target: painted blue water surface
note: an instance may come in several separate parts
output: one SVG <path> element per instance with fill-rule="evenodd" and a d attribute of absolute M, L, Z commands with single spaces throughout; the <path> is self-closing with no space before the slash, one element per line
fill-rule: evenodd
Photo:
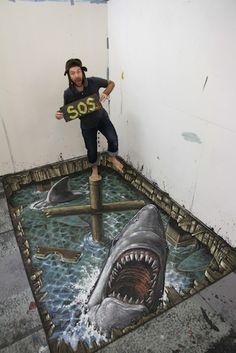
<path fill-rule="evenodd" d="M 33 209 L 32 205 L 37 201 L 46 198 L 47 192 L 37 192 L 35 186 L 31 185 L 22 189 L 14 194 L 12 202 L 15 206 L 23 206 L 21 219 L 25 234 L 30 244 L 33 265 L 43 271 L 42 279 L 43 285 L 39 292 L 48 293 L 43 302 L 56 327 L 52 337 L 60 337 L 71 343 L 74 348 L 77 342 L 82 339 L 89 343 L 94 339 L 98 342 L 103 337 L 87 325 L 87 319 L 84 310 L 86 301 L 107 257 L 112 240 L 117 236 L 132 217 L 136 214 L 136 210 L 110 213 L 104 213 L 104 240 L 101 244 L 93 241 L 90 228 L 90 215 L 59 216 L 48 218 L 40 211 Z M 206 250 L 202 251 L 194 245 L 178 248 L 169 245 L 169 254 L 167 264 L 165 285 L 175 287 L 179 292 L 192 286 L 193 279 L 202 279 L 205 268 L 212 258 Z M 133 188 L 114 171 L 104 170 L 103 174 L 102 189 L 103 202 L 110 202 L 130 200 L 144 200 L 147 204 L 149 201 L 144 195 Z M 63 262 L 55 255 L 50 255 L 45 259 L 40 259 L 35 256 L 38 246 L 57 247 L 81 252 L 81 259 L 76 263 L 69 263 Z M 70 177 L 69 183 L 72 191 L 84 191 L 79 200 L 71 201 L 68 205 L 82 205 L 89 204 L 88 181 L 89 174 L 84 172 Z M 161 213 L 165 229 L 169 219 L 165 214 Z M 200 250 L 198 256 L 194 255 Z"/>

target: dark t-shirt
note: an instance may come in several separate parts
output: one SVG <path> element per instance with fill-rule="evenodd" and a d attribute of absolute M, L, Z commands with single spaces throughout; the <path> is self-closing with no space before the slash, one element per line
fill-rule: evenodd
<path fill-rule="evenodd" d="M 94 77 L 89 77 L 91 78 L 87 78 L 87 84 L 82 92 L 80 92 L 73 86 L 64 91 L 64 105 L 71 103 L 74 101 L 81 99 L 96 93 L 98 94 L 99 93 L 99 89 L 102 87 L 106 88 L 108 85 L 108 81 L 105 79 Z M 101 119 L 108 116 L 107 111 L 103 108 L 88 114 L 84 116 L 80 119 L 81 123 L 81 128 L 84 128 L 83 129 L 96 127 Z"/>

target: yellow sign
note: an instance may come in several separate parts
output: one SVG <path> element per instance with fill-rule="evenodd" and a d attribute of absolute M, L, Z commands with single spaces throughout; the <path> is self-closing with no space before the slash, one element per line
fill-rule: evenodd
<path fill-rule="evenodd" d="M 75 101 L 60 108 L 60 111 L 62 111 L 64 116 L 65 121 L 70 121 L 75 119 L 77 118 L 81 118 L 85 116 L 102 108 L 102 106 L 99 100 L 99 95 L 97 94 L 93 94 L 82 99 Z"/>

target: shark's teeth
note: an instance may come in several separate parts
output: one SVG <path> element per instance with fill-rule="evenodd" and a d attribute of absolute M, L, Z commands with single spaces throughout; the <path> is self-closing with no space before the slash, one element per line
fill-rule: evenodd
<path fill-rule="evenodd" d="M 153 262 L 153 258 L 151 257 L 150 256 L 148 263 L 151 264 Z"/>
<path fill-rule="evenodd" d="M 151 267 L 153 268 L 151 269 L 153 269 L 158 266 L 158 264 L 157 260 L 154 260 L 154 261 Z"/>
<path fill-rule="evenodd" d="M 116 278 L 119 272 L 113 269 L 111 276 L 112 279 L 115 279 L 115 276 Z"/>
<path fill-rule="evenodd" d="M 157 277 L 157 274 L 156 273 L 154 274 L 153 275 L 152 281 L 155 281 Z"/>
<path fill-rule="evenodd" d="M 152 289 L 154 289 L 156 285 L 156 281 L 154 279 L 152 282 Z"/>
<path fill-rule="evenodd" d="M 115 276 L 116 275 L 120 272 L 115 268 L 113 268 L 112 272 Z"/>
<path fill-rule="evenodd" d="M 109 297 L 113 297 L 125 303 L 139 305 L 137 304 L 142 304 L 144 303 L 144 299 L 138 298 L 136 300 L 131 297 L 129 299 L 127 295 L 125 295 L 123 299 L 121 295 L 119 292 L 117 294 L 114 290 L 113 292 L 109 294 Z M 151 295 L 150 291 L 149 289 L 149 297 L 145 300 L 147 301 L 145 302 L 150 304 L 152 300 L 151 297 L 152 293 Z"/>
<path fill-rule="evenodd" d="M 142 256 L 141 255 L 143 254 L 138 254 L 139 258 L 138 256 L 138 260 L 139 262 L 142 261 Z"/>
<path fill-rule="evenodd" d="M 127 299 L 127 295 L 125 295 L 125 297 L 123 299 L 124 303 L 125 302 L 129 301 Z"/>
<path fill-rule="evenodd" d="M 116 266 L 118 270 L 121 269 L 122 269 L 122 267 L 120 263 L 118 262 L 117 262 Z"/>
<path fill-rule="evenodd" d="M 127 263 L 135 261 L 144 261 L 149 265 L 150 265 L 153 270 L 156 267 L 158 267 L 158 261 L 150 255 L 150 253 L 146 251 L 141 251 L 135 250 L 137 251 L 132 251 L 123 255 L 117 262 L 116 264 L 116 268 L 119 270 Z"/>
<path fill-rule="evenodd" d="M 150 297 L 153 296 L 154 292 L 153 289 L 149 289 L 148 293 L 150 293 Z"/>
<path fill-rule="evenodd" d="M 140 255 L 140 261 L 142 261 L 144 257 L 144 254 L 142 252 Z"/>
<path fill-rule="evenodd" d="M 130 257 L 131 256 L 127 255 L 125 257 L 126 262 L 129 262 L 130 261 Z"/>
<path fill-rule="evenodd" d="M 111 289 L 112 283 L 113 279 L 114 280 L 117 275 L 116 271 L 115 273 L 114 271 L 115 270 L 113 270 L 110 276 L 110 278 L 108 284 Z"/>

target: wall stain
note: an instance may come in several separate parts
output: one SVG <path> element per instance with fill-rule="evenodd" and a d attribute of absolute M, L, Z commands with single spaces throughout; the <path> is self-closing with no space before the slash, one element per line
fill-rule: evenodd
<path fill-rule="evenodd" d="M 183 132 L 182 135 L 186 141 L 192 142 L 196 143 L 201 144 L 202 142 L 198 136 L 199 135 L 194 134 L 196 133 L 188 132 Z"/>
<path fill-rule="evenodd" d="M 216 330 L 214 331 L 219 331 L 219 329 L 212 321 L 207 314 L 207 313 L 201 306 L 200 308 L 201 310 L 204 318 L 209 325 L 211 329 Z"/>
<path fill-rule="evenodd" d="M 62 151 L 59 155 L 58 161 L 59 159 L 59 161 L 63 161 L 64 160 Z"/>
<path fill-rule="evenodd" d="M 208 80 L 208 76 L 207 75 L 204 83 L 202 91 L 203 89 L 203 92 L 205 88 Z"/>

